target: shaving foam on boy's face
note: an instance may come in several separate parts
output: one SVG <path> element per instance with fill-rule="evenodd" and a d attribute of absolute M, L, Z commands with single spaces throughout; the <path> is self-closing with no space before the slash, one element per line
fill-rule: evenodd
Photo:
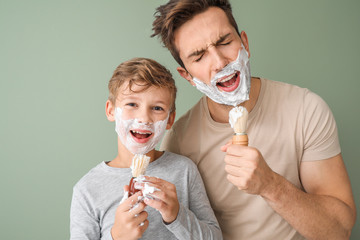
<path fill-rule="evenodd" d="M 115 129 L 121 142 L 131 153 L 136 154 L 145 154 L 154 149 L 156 145 L 161 139 L 166 130 L 166 128 L 170 114 L 163 120 L 152 123 L 145 123 L 141 122 L 137 119 L 123 119 L 123 110 L 119 107 L 115 107 Z"/>
<path fill-rule="evenodd" d="M 242 43 L 241 44 L 242 49 L 239 52 L 237 59 L 226 66 L 211 79 L 210 85 L 205 84 L 204 82 L 194 77 L 193 80 L 198 90 L 205 94 L 207 96 L 214 101 L 221 104 L 230 105 L 236 106 L 245 101 L 249 99 L 250 85 L 251 80 L 250 69 L 250 65 L 247 51 L 245 49 Z"/>

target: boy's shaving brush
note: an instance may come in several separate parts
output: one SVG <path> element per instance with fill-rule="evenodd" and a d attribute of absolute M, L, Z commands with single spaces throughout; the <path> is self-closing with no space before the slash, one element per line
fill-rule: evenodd
<path fill-rule="evenodd" d="M 140 176 L 140 175 L 144 175 L 147 167 L 148 166 L 150 161 L 150 157 L 147 156 L 142 154 L 137 154 L 133 156 L 131 167 L 130 167 L 132 170 L 132 177 L 129 184 L 129 197 L 138 191 L 140 190 L 134 188 L 134 179 Z"/>
<path fill-rule="evenodd" d="M 248 116 L 248 112 L 245 107 L 239 106 L 238 107 L 234 107 L 229 113 L 229 122 L 231 126 L 234 130 L 234 134 L 232 142 L 239 145 L 248 146 L 248 137 L 246 131 Z"/>

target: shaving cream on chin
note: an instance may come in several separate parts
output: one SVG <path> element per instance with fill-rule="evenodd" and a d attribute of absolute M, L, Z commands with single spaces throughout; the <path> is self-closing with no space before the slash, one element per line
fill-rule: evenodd
<path fill-rule="evenodd" d="M 245 101 L 249 99 L 250 85 L 251 83 L 250 66 L 248 54 L 243 45 L 241 43 L 242 48 L 239 52 L 237 59 L 226 66 L 219 72 L 213 78 L 210 83 L 210 86 L 204 83 L 200 80 L 194 77 L 193 80 L 198 90 L 205 94 L 207 96 L 214 101 L 221 104 L 236 106 Z M 217 81 L 222 78 L 230 75 L 235 73 L 240 71 L 240 84 L 235 90 L 231 92 L 227 92 L 219 90 L 216 85 Z"/>
<path fill-rule="evenodd" d="M 131 153 L 136 154 L 145 154 L 154 149 L 157 144 L 161 139 L 166 130 L 166 127 L 168 120 L 170 114 L 168 114 L 167 118 L 161 121 L 158 121 L 154 123 L 142 123 L 137 120 L 139 119 L 130 119 L 126 120 L 122 119 L 122 109 L 118 107 L 115 110 L 115 130 L 117 133 L 119 138 L 122 143 Z M 134 140 L 130 132 L 130 129 L 139 129 L 151 131 L 154 135 L 145 143 L 139 143 Z"/>

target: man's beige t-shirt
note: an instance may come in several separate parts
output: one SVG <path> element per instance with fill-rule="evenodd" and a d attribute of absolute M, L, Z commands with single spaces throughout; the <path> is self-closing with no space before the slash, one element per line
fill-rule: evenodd
<path fill-rule="evenodd" d="M 208 196 L 223 233 L 224 240 L 251 239 L 304 239 L 287 222 L 270 207 L 262 197 L 245 193 L 239 190 L 227 181 L 224 160 L 225 153 L 220 150 L 221 146 L 225 144 L 232 138 L 233 130 L 228 123 L 218 123 L 211 118 L 205 96 L 198 103 L 178 120 L 164 138 L 160 148 L 186 156 L 194 161 L 198 168 L 204 181 Z M 299 166 L 302 161 L 311 161 L 327 159 L 340 153 L 340 147 L 338 139 L 336 124 L 328 106 L 320 97 L 306 89 L 284 83 L 261 79 L 261 88 L 258 100 L 254 108 L 249 114 L 247 131 L 249 139 L 249 145 L 258 149 L 271 169 L 284 177 L 296 186 L 302 189 L 299 173 Z"/>

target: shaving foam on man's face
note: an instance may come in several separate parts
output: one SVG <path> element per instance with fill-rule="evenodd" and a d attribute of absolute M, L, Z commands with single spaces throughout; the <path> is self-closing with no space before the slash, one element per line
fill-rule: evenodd
<path fill-rule="evenodd" d="M 166 128 L 170 114 L 163 120 L 152 123 L 145 123 L 141 122 L 137 119 L 123 119 L 123 110 L 118 107 L 115 110 L 115 129 L 121 142 L 131 153 L 136 154 L 145 154 L 154 149 L 157 144 L 161 139 L 166 130 Z"/>
<path fill-rule="evenodd" d="M 226 66 L 212 78 L 209 85 L 205 84 L 204 82 L 194 77 L 193 80 L 198 90 L 205 94 L 207 96 L 214 101 L 221 104 L 236 106 L 245 101 L 249 99 L 250 85 L 251 80 L 250 69 L 250 65 L 249 61 L 248 54 L 242 43 L 241 45 L 242 49 L 239 52 L 237 59 Z"/>

